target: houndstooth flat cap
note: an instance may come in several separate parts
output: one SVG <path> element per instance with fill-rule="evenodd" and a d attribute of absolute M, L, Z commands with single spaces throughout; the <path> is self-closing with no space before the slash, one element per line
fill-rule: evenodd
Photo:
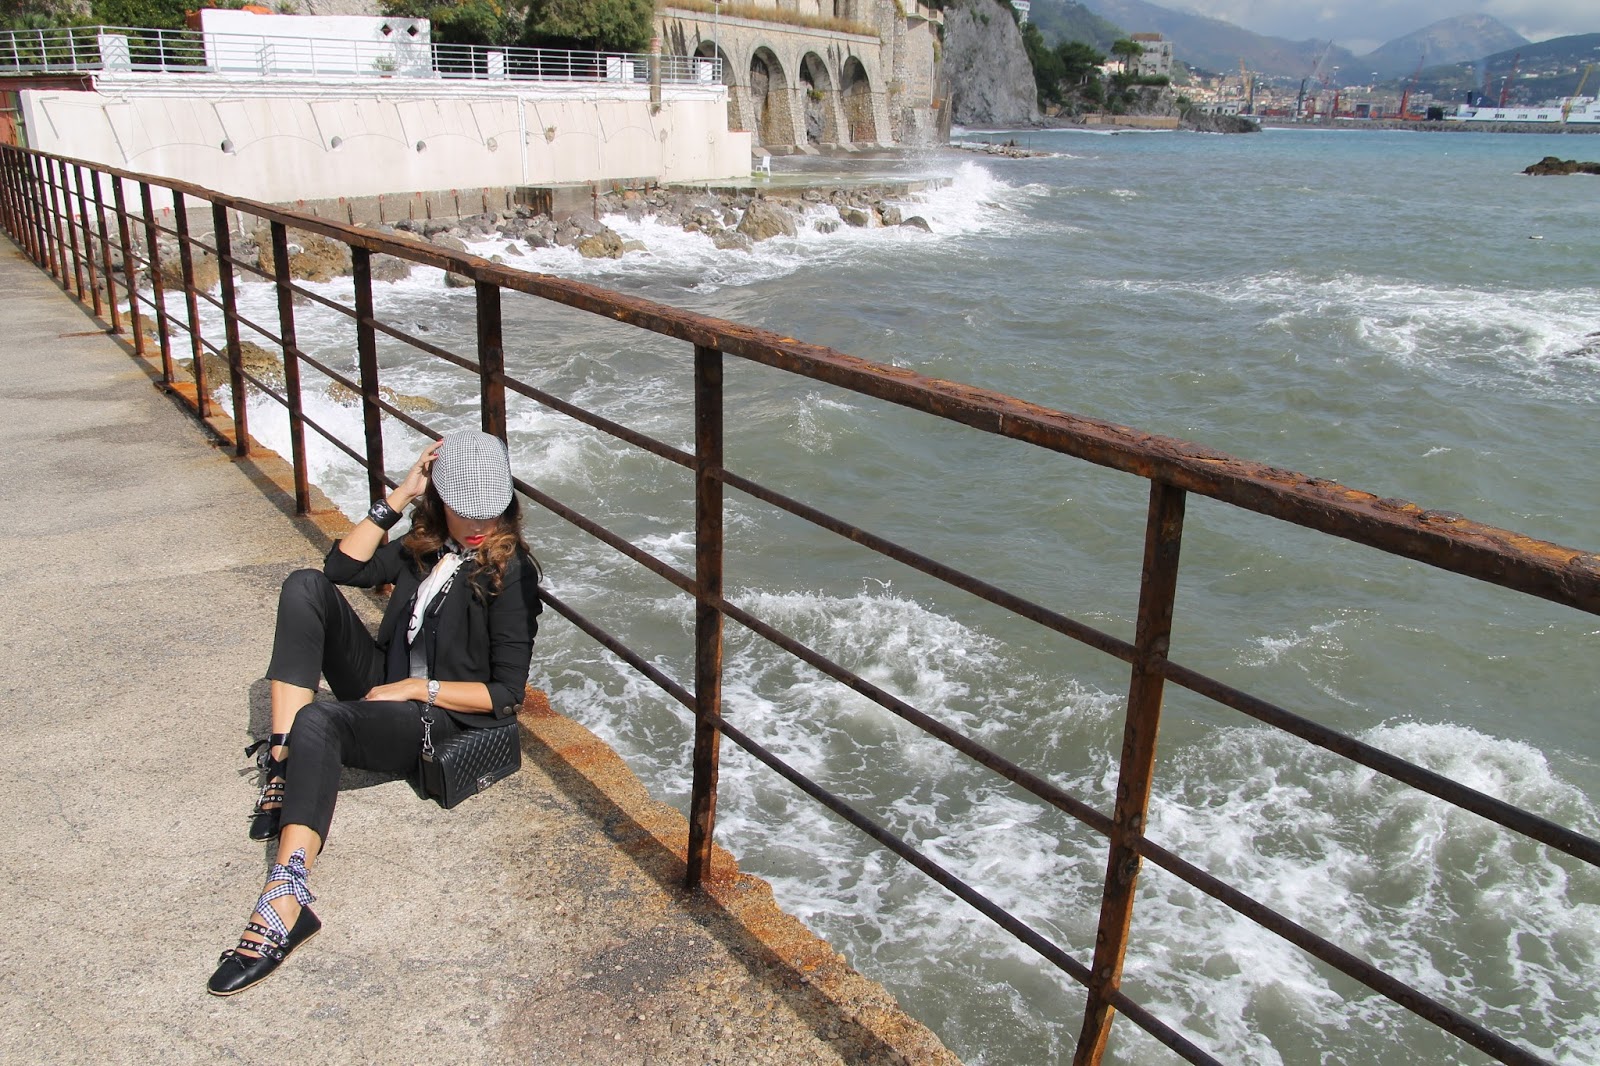
<path fill-rule="evenodd" d="M 513 492 L 508 453 L 505 444 L 493 435 L 478 430 L 464 430 L 445 435 L 430 472 L 430 477 L 444 503 L 462 517 L 474 520 L 494 519 L 504 513 L 511 501 Z"/>

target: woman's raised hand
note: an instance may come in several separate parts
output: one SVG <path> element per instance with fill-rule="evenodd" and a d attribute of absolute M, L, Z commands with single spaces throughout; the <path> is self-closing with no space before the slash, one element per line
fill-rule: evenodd
<path fill-rule="evenodd" d="M 425 492 L 428 482 L 428 474 L 442 441 L 434 441 L 424 448 L 402 481 L 393 491 L 389 499 L 389 504 L 397 510 L 402 509 Z"/>

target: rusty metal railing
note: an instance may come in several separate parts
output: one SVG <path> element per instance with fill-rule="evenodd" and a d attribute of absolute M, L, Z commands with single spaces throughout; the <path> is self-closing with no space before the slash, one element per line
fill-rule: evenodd
<path fill-rule="evenodd" d="M 0 152 L 0 220 L 26 254 L 120 333 L 131 330 L 135 354 L 159 363 L 161 383 L 205 417 L 212 413 L 202 351 L 227 359 L 234 448 L 241 457 L 252 450 L 245 395 L 252 387 L 288 410 L 297 508 L 310 508 L 304 432 L 309 426 L 366 469 L 372 498 L 386 491 L 381 424 L 391 418 L 434 438 L 437 432 L 383 398 L 376 355 L 378 333 L 478 375 L 482 426 L 504 438 L 508 393 L 533 401 L 694 473 L 695 571 L 689 575 L 518 478 L 518 491 L 694 598 L 694 679 L 689 688 L 552 593 L 549 605 L 693 712 L 694 738 L 686 880 L 692 888 L 709 875 L 721 737 L 729 740 L 999 925 L 1086 988 L 1086 1010 L 1074 1062 L 1099 1063 L 1118 1012 L 1192 1063 L 1218 1060 L 1121 991 L 1140 864 L 1150 862 L 1501 1063 L 1543 1063 L 1537 1054 L 1281 914 L 1144 836 L 1165 684 L 1176 685 L 1594 866 L 1600 866 L 1599 840 L 1458 783 L 1169 659 L 1186 498 L 1193 494 L 1591 614 L 1600 614 L 1600 556 L 1169 439 L 1036 406 L 1007 396 L 872 363 L 840 352 L 563 279 L 519 271 L 477 257 L 322 220 L 174 181 L 5 146 Z M 730 355 L 1145 479 L 1149 495 L 1136 630 L 1131 643 L 795 500 L 728 469 L 724 460 L 722 376 Z M 732 488 L 1129 665 L 1127 709 L 1115 800 L 1110 815 L 847 669 L 723 597 L 723 488 Z M 735 622 L 1108 838 L 1110 848 L 1093 959 L 1083 962 L 856 808 L 784 762 L 724 717 L 721 694 L 724 620 Z M 515 291 L 638 327 L 692 345 L 695 442 L 692 455 L 505 374 L 501 290 Z M 476 350 L 469 358 L 416 337 L 374 317 L 370 257 L 381 252 L 467 276 L 476 295 Z M 355 291 L 353 309 L 294 283 L 289 274 L 289 227 L 341 242 L 351 250 Z M 358 381 L 303 352 L 296 339 L 295 299 L 313 301 L 350 320 L 356 332 Z M 354 449 L 306 414 L 299 400 L 302 362 L 360 395 L 366 447 Z M 270 225 L 274 268 L 269 275 L 230 251 L 230 212 Z M 257 274 L 277 289 L 277 332 L 240 314 L 234 291 L 236 271 Z M 284 355 L 283 391 L 247 372 L 239 356 L 241 325 L 270 340 Z M 166 313 L 160 238 L 177 241 L 187 321 Z M 194 285 L 195 249 L 215 254 L 221 269 L 217 296 Z M 199 302 L 219 308 L 226 324 L 221 346 L 201 335 Z M 188 200 L 210 204 L 212 245 L 189 230 Z M 181 333 L 194 356 L 192 384 L 176 374 L 171 347 Z M 153 188 L 173 195 L 171 226 L 153 211 Z M 150 296 L 136 286 L 140 267 L 150 272 Z M 126 324 L 119 308 L 118 285 L 129 302 Z M 122 278 L 113 275 L 113 250 L 123 259 Z M 153 314 L 156 353 L 144 325 Z"/>

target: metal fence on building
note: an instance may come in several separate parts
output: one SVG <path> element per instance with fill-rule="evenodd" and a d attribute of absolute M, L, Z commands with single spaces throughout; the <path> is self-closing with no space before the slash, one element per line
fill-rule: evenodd
<path fill-rule="evenodd" d="M 404 39 L 363 41 L 307 37 L 282 37 L 126 27 L 92 26 L 0 32 L 0 74 L 187 75 L 203 74 L 255 78 L 310 78 L 343 80 L 402 79 L 408 82 L 457 81 L 626 84 L 721 85 L 721 59 L 683 56 L 424 43 Z"/>

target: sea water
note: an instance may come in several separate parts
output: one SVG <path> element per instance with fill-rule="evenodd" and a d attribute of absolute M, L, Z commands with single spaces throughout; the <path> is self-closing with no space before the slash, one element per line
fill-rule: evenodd
<path fill-rule="evenodd" d="M 509 261 L 1229 452 L 1585 549 L 1600 546 L 1600 182 L 1519 175 L 1542 155 L 1596 157 L 1600 138 L 1291 130 L 1252 135 L 1017 133 L 1044 156 L 1014 161 L 946 151 L 855 168 L 943 182 L 901 204 L 934 230 L 824 228 L 837 214 L 811 206 L 797 235 L 730 252 L 652 221 L 606 220 L 649 251 L 595 262 L 554 247 Z M 1600 1062 L 1600 878 L 1592 868 L 1169 686 L 1148 830 L 1152 839 L 1446 1003 L 1561 1063 Z M 1377 746 L 1586 833 L 1600 833 L 1600 659 L 1594 618 L 1190 497 L 1171 657 Z M 1118 636 L 1132 638 L 1147 494 L 1144 482 L 727 358 L 728 467 Z M 1099 808 L 1112 808 L 1127 668 L 728 491 L 729 599 Z M 1064 1061 L 1081 1027 L 1082 988 L 730 745 L 724 746 L 717 836 L 794 911 L 973 1064 Z M 729 623 L 724 714 L 732 722 L 1088 963 L 1107 852 L 1095 834 Z M 1123 988 L 1223 1061 L 1262 1063 L 1480 1062 L 1484 1057 L 1148 864 L 1144 867 Z M 680 447 L 692 447 L 690 347 L 508 292 L 505 355 L 512 375 Z M 692 481 L 679 469 L 512 396 L 509 437 L 518 474 L 684 571 L 693 572 Z M 534 683 L 619 750 L 659 799 L 686 807 L 690 727 L 683 709 L 549 611 L 535 652 Z M 527 527 L 551 588 L 687 686 L 692 680 L 692 605 L 665 582 L 537 509 Z M 407 281 L 374 287 L 380 317 L 470 356 L 473 298 L 420 266 Z M 382 339 L 385 383 L 441 402 L 439 429 L 477 423 L 474 377 Z M 365 476 L 312 434 L 313 479 L 353 516 L 365 507 Z M 350 324 L 303 307 L 301 344 L 345 370 L 355 363 Z M 308 371 L 307 412 L 358 445 L 360 412 L 328 397 Z M 1124 1019 L 1114 1028 L 1112 1062 L 1177 1061 Z M 251 430 L 287 452 L 282 410 L 258 399 Z M 400 473 L 421 442 L 397 424 L 385 433 L 389 467 Z M 256 321 L 272 321 L 268 287 L 243 285 L 240 304 Z M 317 288 L 348 303 L 348 278 Z"/>

